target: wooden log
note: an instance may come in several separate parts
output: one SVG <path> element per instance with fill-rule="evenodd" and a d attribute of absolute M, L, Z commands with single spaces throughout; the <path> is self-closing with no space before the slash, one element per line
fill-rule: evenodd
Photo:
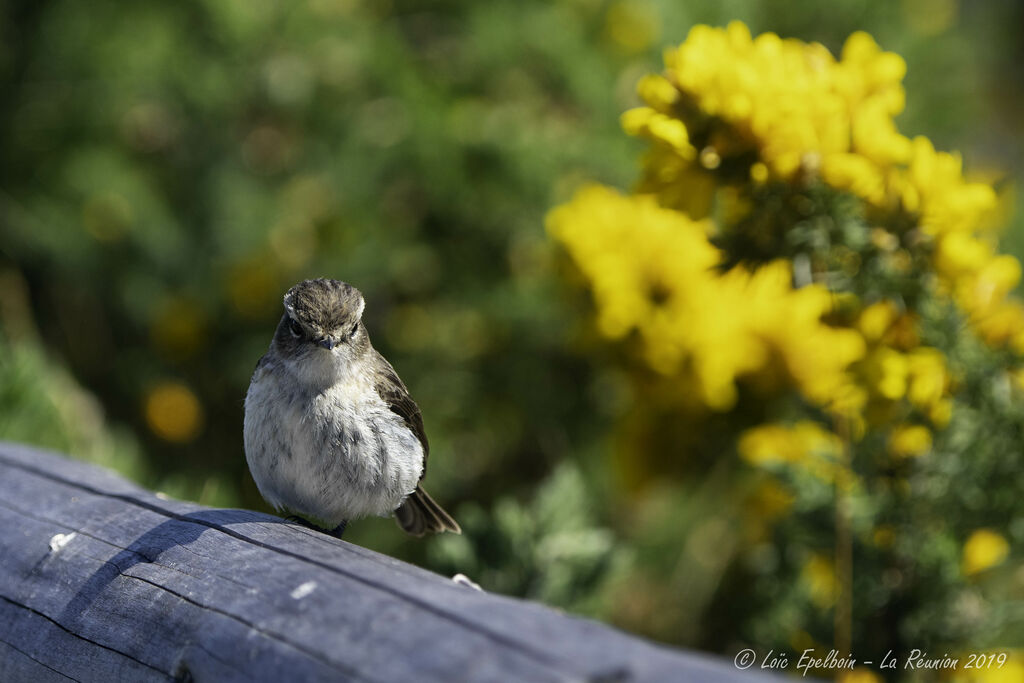
<path fill-rule="evenodd" d="M 340 681 L 669 681 L 731 682 L 769 680 L 765 675 L 738 671 L 730 662 L 655 645 L 592 621 L 571 617 L 539 605 L 478 591 L 405 563 L 262 513 L 208 508 L 152 494 L 107 471 L 54 454 L 0 442 L 0 681 Z"/>

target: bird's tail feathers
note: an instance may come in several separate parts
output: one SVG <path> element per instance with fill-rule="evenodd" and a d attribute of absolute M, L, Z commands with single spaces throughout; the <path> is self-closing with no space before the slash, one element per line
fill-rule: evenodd
<path fill-rule="evenodd" d="M 395 517 L 398 524 L 405 532 L 418 537 L 428 533 L 440 533 L 446 531 L 461 534 L 461 528 L 455 520 L 418 485 L 415 490 L 407 497 L 403 503 L 395 512 Z"/>

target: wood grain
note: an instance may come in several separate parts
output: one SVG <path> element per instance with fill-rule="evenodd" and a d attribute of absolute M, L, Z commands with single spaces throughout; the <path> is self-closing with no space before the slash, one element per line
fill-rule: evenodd
<path fill-rule="evenodd" d="M 657 646 L 593 621 L 571 617 L 537 604 L 476 591 L 408 564 L 258 512 L 215 509 L 161 498 L 107 471 L 43 451 L 0 442 L 0 681 L 382 681 L 594 681 L 705 681 L 719 683 L 776 680 L 735 669 L 731 662 Z"/>

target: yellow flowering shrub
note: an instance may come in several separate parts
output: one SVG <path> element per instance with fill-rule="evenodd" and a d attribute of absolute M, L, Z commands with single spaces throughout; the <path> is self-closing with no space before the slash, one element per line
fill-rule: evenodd
<path fill-rule="evenodd" d="M 664 74 L 644 76 L 637 89 L 645 105 L 625 112 L 622 121 L 625 132 L 651 140 L 637 194 L 627 197 L 597 186 L 587 187 L 548 217 L 549 232 L 564 245 L 594 294 L 600 332 L 612 340 L 637 330 L 647 365 L 663 375 L 675 375 L 712 410 L 730 410 L 737 400 L 737 381 L 746 376 L 763 376 L 769 366 L 791 381 L 806 401 L 824 408 L 858 437 L 869 425 L 880 429 L 913 411 L 939 429 L 951 416 L 950 376 L 941 350 L 920 345 L 914 316 L 889 299 L 860 299 L 856 290 L 849 292 L 853 313 L 844 320 L 826 322 L 842 289 L 829 283 L 829 259 L 856 275 L 864 258 L 850 249 L 835 248 L 823 259 L 798 262 L 807 272 L 797 278 L 798 260 L 784 251 L 749 268 L 718 248 L 734 227 L 758 212 L 756 189 L 772 183 L 798 188 L 820 184 L 863 200 L 863 213 L 878 222 L 868 230 L 875 261 L 895 276 L 904 276 L 925 261 L 935 276 L 934 292 L 954 301 L 988 342 L 1024 350 L 1024 307 L 1009 296 L 1020 277 L 1020 265 L 1013 257 L 996 253 L 985 219 L 996 203 L 991 186 L 966 181 L 959 156 L 936 151 L 927 138 L 910 139 L 899 132 L 892 118 L 903 110 L 905 63 L 899 55 L 882 51 L 870 36 L 859 31 L 848 39 L 838 59 L 820 44 L 783 39 L 769 33 L 754 37 L 737 21 L 724 29 L 696 26 L 682 45 L 666 51 Z M 791 230 L 791 224 L 770 225 L 770 218 L 739 238 L 772 246 L 768 232 Z"/>
<path fill-rule="evenodd" d="M 903 110 L 905 62 L 860 31 L 850 36 L 837 58 L 822 45 L 751 33 L 737 21 L 722 29 L 697 25 L 682 44 L 665 52 L 665 71 L 641 78 L 637 89 L 641 104 L 620 117 L 625 133 L 647 140 L 639 182 L 630 194 L 597 185 L 586 186 L 548 215 L 547 226 L 592 299 L 597 338 L 613 345 L 631 383 L 634 404 L 621 420 L 615 453 L 625 489 L 645 467 L 648 480 L 719 481 L 729 471 L 730 496 L 750 518 L 737 526 L 739 574 L 764 579 L 766 605 L 761 634 L 772 634 L 776 617 L 788 620 L 789 632 L 811 633 L 821 643 L 832 637 L 808 615 L 835 609 L 837 624 L 884 623 L 886 601 L 901 602 L 901 633 L 944 643 L 975 636 L 982 625 L 957 607 L 966 590 L 1013 554 L 1009 539 L 993 528 L 1007 519 L 1016 496 L 987 497 L 1022 469 L 1011 461 L 1024 429 L 1023 389 L 1024 307 L 1012 294 L 1023 273 L 1017 258 L 1000 253 L 993 223 L 996 195 L 993 186 L 967 178 L 960 155 L 937 151 L 927 138 L 904 136 L 893 119 Z M 856 586 L 869 586 L 874 605 L 853 600 Z M 871 641 L 870 625 L 852 635 Z M 866 573 L 851 566 L 868 562 Z"/>
<path fill-rule="evenodd" d="M 736 160 L 747 165 L 749 177 L 761 183 L 773 178 L 789 181 L 810 177 L 864 199 L 873 211 L 906 214 L 917 222 L 919 248 L 928 248 L 943 288 L 965 310 L 987 341 L 1024 350 L 1024 307 L 1007 296 L 1020 278 L 1020 265 L 1013 257 L 996 253 L 987 220 L 996 207 L 996 193 L 990 185 L 965 179 L 959 155 L 936 151 L 927 137 L 909 138 L 899 132 L 893 119 L 904 108 L 905 94 L 901 83 L 907 67 L 899 55 L 882 51 L 866 32 L 851 34 L 838 60 L 821 44 L 782 39 L 768 32 L 753 39 L 745 25 L 735 21 L 725 29 L 696 26 L 682 45 L 665 53 L 666 73 L 645 77 L 637 89 L 645 104 L 622 115 L 625 131 L 651 139 L 653 146 L 646 160 L 640 191 L 657 193 L 667 205 L 680 207 L 694 176 Z"/>
<path fill-rule="evenodd" d="M 680 389 L 696 394 L 709 410 L 731 410 L 737 399 L 737 381 L 753 376 L 778 389 L 783 377 L 810 403 L 845 421 L 854 436 L 895 417 L 890 404 L 902 401 L 939 428 L 950 420 L 949 377 L 941 351 L 920 345 L 913 317 L 888 299 L 862 301 L 851 291 L 852 317 L 832 322 L 838 292 L 815 267 L 784 252 L 751 267 L 736 262 L 716 244 L 731 227 L 759 210 L 743 184 L 759 187 L 771 182 L 800 186 L 819 182 L 863 199 L 871 211 L 920 216 L 918 235 L 895 234 L 884 221 L 869 232 L 880 261 L 899 274 L 914 266 L 915 250 L 926 253 L 942 283 L 937 287 L 964 307 L 989 340 L 1008 343 L 1024 332 L 1024 315 L 1016 327 L 1018 306 L 1005 298 L 1019 275 L 1012 257 L 998 256 L 976 234 L 995 199 L 991 187 L 964 181 L 957 157 L 936 152 L 927 140 L 902 137 L 891 118 L 902 110 L 904 63 L 900 56 L 882 51 L 866 33 L 853 34 L 837 60 L 824 47 L 766 34 L 752 38 L 744 25 L 735 22 L 725 29 L 696 26 L 682 45 L 666 52 L 666 72 L 642 78 L 637 90 L 646 105 L 627 111 L 621 118 L 625 131 L 651 140 L 637 193 L 628 197 L 599 186 L 586 187 L 548 217 L 549 232 L 564 245 L 594 295 L 599 332 L 613 340 L 637 331 L 645 364 L 660 374 L 678 377 Z M 856 272 L 860 256 L 848 249 L 836 256 Z M 756 242 L 778 225 L 749 236 Z M 811 268 L 798 279 L 795 267 Z"/>

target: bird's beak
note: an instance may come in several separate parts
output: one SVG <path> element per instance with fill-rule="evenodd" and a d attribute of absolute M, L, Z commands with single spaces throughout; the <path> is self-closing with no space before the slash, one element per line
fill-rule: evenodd
<path fill-rule="evenodd" d="M 316 344 L 328 350 L 333 350 L 337 343 L 336 341 L 328 337 L 317 341 Z"/>

